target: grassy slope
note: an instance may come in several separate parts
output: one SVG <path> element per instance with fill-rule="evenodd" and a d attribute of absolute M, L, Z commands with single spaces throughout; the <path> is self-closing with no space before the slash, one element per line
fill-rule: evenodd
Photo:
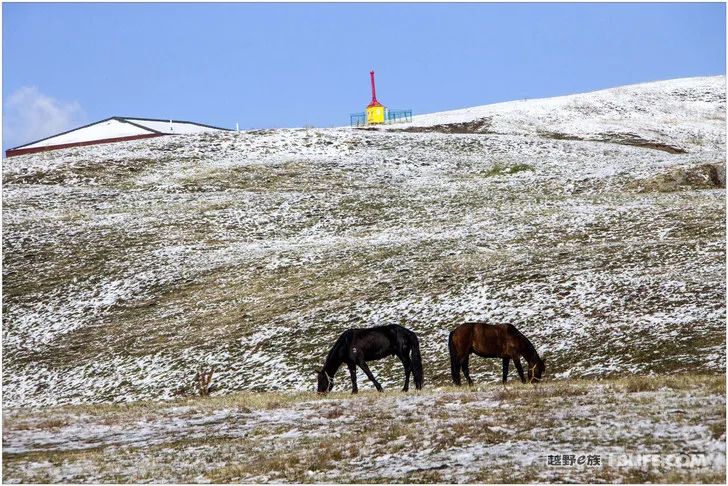
<path fill-rule="evenodd" d="M 544 454 L 661 452 L 725 453 L 725 188 L 714 176 L 725 163 L 725 79 L 693 87 L 688 80 L 669 93 L 658 90 L 626 100 L 605 92 L 597 106 L 589 96 L 562 101 L 558 111 L 488 114 L 487 133 L 381 132 L 338 130 L 281 130 L 180 137 L 12 158 L 3 163 L 3 472 L 5 481 L 266 481 L 723 481 L 725 463 L 704 471 L 650 471 L 616 468 L 554 470 L 542 466 Z M 371 366 L 388 391 L 383 395 L 314 397 L 312 373 L 337 335 L 348 327 L 400 322 L 420 334 L 428 389 L 420 395 L 401 396 L 401 366 L 392 359 Z M 488 384 L 475 393 L 448 390 L 447 331 L 467 318 L 515 323 L 547 357 L 549 382 L 540 394 L 514 385 L 508 393 Z M 217 366 L 214 382 L 224 395 L 207 400 L 137 401 L 171 397 L 202 366 Z M 486 383 L 500 375 L 496 362 L 473 360 L 475 382 Z M 682 154 L 654 148 L 663 145 L 681 148 Z M 572 379 L 635 376 L 601 381 Z"/>
<path fill-rule="evenodd" d="M 285 394 L 244 392 L 206 399 L 187 399 L 164 403 L 142 402 L 126 405 L 87 405 L 55 407 L 39 411 L 15 410 L 4 415 L 3 472 L 5 482 L 201 482 L 521 482 L 540 481 L 589 482 L 725 482 L 725 380 L 723 376 L 675 375 L 667 377 L 636 377 L 617 379 L 546 382 L 539 391 L 521 384 L 480 386 L 476 391 L 430 388 L 421 393 L 387 392 L 383 394 L 367 391 L 355 397 L 340 392 L 321 399 L 312 393 Z M 608 460 L 621 454 L 706 454 L 711 460 L 708 468 L 658 468 L 622 467 Z M 602 466 L 548 467 L 546 457 L 551 454 L 600 455 Z"/>
<path fill-rule="evenodd" d="M 349 327 L 401 322 L 420 334 L 428 384 L 448 384 L 446 333 L 466 318 L 513 323 L 547 356 L 551 377 L 593 377 L 636 373 L 725 372 L 725 191 L 706 176 L 705 167 L 725 163 L 724 81 L 712 81 L 699 89 L 684 81 L 676 91 L 658 90 L 625 100 L 608 91 L 597 105 L 582 95 L 537 119 L 562 133 L 575 124 L 610 131 L 597 141 L 546 137 L 539 126 L 527 134 L 528 103 L 517 105 L 516 115 L 492 115 L 492 126 L 507 132 L 482 134 L 390 133 L 350 130 L 278 130 L 183 137 L 83 148 L 10 159 L 3 163 L 3 405 L 26 406 L 171 397 L 175 390 L 190 383 L 198 365 L 217 366 L 215 381 L 222 391 L 311 389 L 311 375 L 338 334 Z M 620 143 L 613 131 L 641 125 L 639 135 L 686 149 L 678 154 Z M 386 387 L 398 386 L 402 366 L 389 359 L 372 367 Z M 497 364 L 478 360 L 472 364 L 479 382 L 498 377 Z"/>
<path fill-rule="evenodd" d="M 505 164 L 495 153 L 502 140 L 454 135 L 433 140 L 422 135 L 353 134 L 353 143 L 364 145 L 378 135 L 377 151 L 360 153 L 350 160 L 306 159 L 250 165 L 244 160 L 220 168 L 199 161 L 160 157 L 139 161 L 121 161 L 85 160 L 36 175 L 32 185 L 6 176 L 4 198 L 4 382 L 9 403 L 51 403 L 71 400 L 139 398 L 171 394 L 202 363 L 218 365 L 217 382 L 226 389 L 304 388 L 336 335 L 348 327 L 400 322 L 421 334 L 429 382 L 447 383 L 446 334 L 456 323 L 475 318 L 514 323 L 549 356 L 552 373 L 591 377 L 611 373 L 724 369 L 724 191 L 687 185 L 669 193 L 631 188 L 640 178 L 618 172 L 643 164 L 695 166 L 705 155 L 667 156 L 646 149 L 616 148 L 605 156 L 584 150 L 584 142 L 515 140 L 508 153 L 521 154 L 535 170 L 492 175 L 493 164 Z M 399 379 L 397 363 L 382 363 L 377 370 L 387 384 Z M 382 161 L 378 153 L 396 149 L 413 151 L 406 159 Z M 615 175 L 589 174 L 605 165 L 618 167 Z M 234 140 L 260 150 L 254 134 Z M 340 139 L 325 133 L 317 133 L 318 146 Z M 290 143 L 299 142 L 304 135 L 295 133 Z"/>

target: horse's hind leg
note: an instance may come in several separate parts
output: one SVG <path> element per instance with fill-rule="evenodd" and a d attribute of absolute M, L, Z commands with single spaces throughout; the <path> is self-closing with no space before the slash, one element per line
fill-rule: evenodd
<path fill-rule="evenodd" d="M 357 379 L 356 372 L 356 365 L 353 363 L 351 363 L 347 365 L 349 370 L 352 383 L 352 394 L 354 394 L 358 393 Z"/>
<path fill-rule="evenodd" d="M 411 372 L 412 374 L 412 367 L 409 363 L 405 363 L 404 366 L 404 386 L 401 391 L 409 391 L 409 376 Z"/>
<path fill-rule="evenodd" d="M 383 390 L 381 386 L 377 381 L 368 367 L 366 363 L 362 359 L 358 364 L 359 366 L 365 373 L 370 380 L 375 385 L 376 389 L 380 392 L 384 391 Z"/>
<path fill-rule="evenodd" d="M 473 386 L 473 381 L 470 376 L 469 373 L 469 359 L 470 355 L 467 355 L 463 361 L 462 364 L 462 371 L 467 381 L 469 386 Z"/>
<path fill-rule="evenodd" d="M 457 386 L 461 386 L 460 373 L 460 367 L 461 369 L 460 363 L 456 360 L 451 360 L 451 371 L 453 383 Z"/>
<path fill-rule="evenodd" d="M 507 381 L 507 377 L 509 369 L 509 364 L 510 358 L 503 358 L 503 374 L 502 381 L 504 385 L 505 385 Z"/>
<path fill-rule="evenodd" d="M 405 381 L 404 386 L 402 391 L 407 392 L 409 388 L 410 375 L 412 371 L 412 367 L 411 362 L 408 356 L 404 355 L 405 356 L 399 356 L 400 360 L 401 360 L 404 367 L 405 377 Z"/>

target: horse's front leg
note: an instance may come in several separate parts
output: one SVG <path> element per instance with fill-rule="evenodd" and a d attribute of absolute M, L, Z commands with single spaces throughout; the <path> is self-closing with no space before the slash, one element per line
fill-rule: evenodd
<path fill-rule="evenodd" d="M 356 366 L 354 363 L 350 363 L 349 362 L 348 367 L 350 374 L 352 385 L 352 394 L 354 394 L 358 393 L 357 381 L 356 370 Z"/>
<path fill-rule="evenodd" d="M 503 374 L 502 381 L 504 385 L 506 384 L 509 367 L 509 364 L 510 358 L 505 357 L 507 358 L 503 358 Z"/>
<path fill-rule="evenodd" d="M 380 392 L 384 391 L 383 390 L 381 386 L 377 381 L 370 370 L 365 361 L 361 360 L 358 364 L 359 366 L 364 372 L 370 380 L 375 385 L 376 389 Z"/>
<path fill-rule="evenodd" d="M 519 376 L 521 380 L 525 385 L 526 381 L 526 380 L 522 366 L 520 362 L 520 357 L 514 357 L 513 360 Z"/>

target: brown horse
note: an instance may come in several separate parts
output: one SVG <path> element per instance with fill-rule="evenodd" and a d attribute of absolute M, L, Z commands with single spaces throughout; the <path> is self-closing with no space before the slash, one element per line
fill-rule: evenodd
<path fill-rule="evenodd" d="M 509 360 L 513 361 L 523 384 L 527 381 L 520 362 L 520 356 L 524 357 L 528 363 L 528 383 L 535 383 L 540 381 L 545 370 L 545 363 L 539 356 L 531 342 L 511 324 L 499 325 L 492 325 L 480 322 L 473 322 L 460 325 L 449 334 L 449 349 L 451 361 L 451 369 L 453 382 L 457 385 L 461 385 L 460 374 L 461 368 L 469 386 L 473 384 L 469 374 L 469 358 L 471 353 L 486 358 L 503 358 L 503 383 L 506 383 L 509 365 Z"/>

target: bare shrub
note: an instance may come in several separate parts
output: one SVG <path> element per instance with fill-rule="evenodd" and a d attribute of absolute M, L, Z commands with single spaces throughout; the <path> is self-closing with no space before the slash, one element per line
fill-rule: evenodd
<path fill-rule="evenodd" d="M 203 397 L 207 397 L 215 390 L 215 386 L 211 386 L 211 382 L 212 378 L 215 368 L 212 368 L 206 372 L 204 368 L 200 368 L 195 377 L 195 382 L 199 396 Z"/>

